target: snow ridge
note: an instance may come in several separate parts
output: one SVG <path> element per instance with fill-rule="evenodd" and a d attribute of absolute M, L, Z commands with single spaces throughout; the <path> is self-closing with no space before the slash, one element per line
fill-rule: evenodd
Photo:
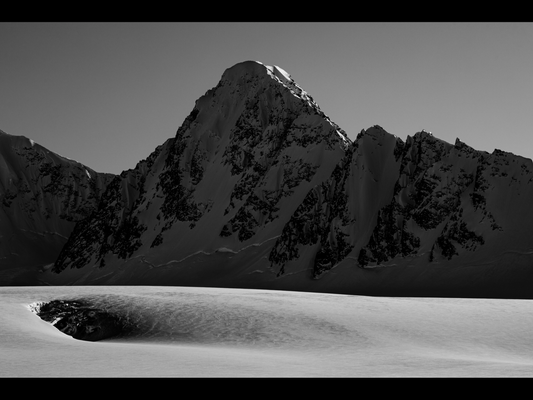
<path fill-rule="evenodd" d="M 272 65 L 274 66 L 265 65 L 269 75 L 288 88 L 294 96 L 307 102 L 312 107 L 322 114 L 325 119 L 335 128 L 338 135 L 342 139 L 347 147 L 351 142 L 346 133 L 326 115 L 321 110 L 319 106 L 310 95 L 299 86 L 288 72 L 278 66 Z M 264 66 L 261 62 L 256 62 Z"/>

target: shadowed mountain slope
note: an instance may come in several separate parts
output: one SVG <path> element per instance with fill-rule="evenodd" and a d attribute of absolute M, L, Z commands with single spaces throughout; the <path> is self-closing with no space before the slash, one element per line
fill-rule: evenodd
<path fill-rule="evenodd" d="M 422 130 L 404 141 L 377 126 L 362 131 L 352 142 L 285 70 L 249 60 L 225 70 L 218 85 L 199 98 L 175 136 L 156 148 L 150 156 L 108 183 L 94 212 L 79 221 L 52 267 L 42 278 L 56 284 L 129 284 L 218 286 L 397 295 L 439 295 L 525 297 L 533 296 L 531 285 L 533 242 L 529 233 L 533 220 L 530 204 L 533 197 L 533 165 L 529 159 L 498 150 L 491 154 L 475 150 L 458 139 L 451 145 Z"/>
<path fill-rule="evenodd" d="M 0 271 L 2 283 L 9 282 L 22 272 L 27 267 L 34 267 L 54 262 L 77 222 L 91 214 L 97 207 L 100 195 L 112 178 L 111 174 L 99 173 L 73 160 L 63 157 L 24 137 L 10 135 L 0 130 Z"/>

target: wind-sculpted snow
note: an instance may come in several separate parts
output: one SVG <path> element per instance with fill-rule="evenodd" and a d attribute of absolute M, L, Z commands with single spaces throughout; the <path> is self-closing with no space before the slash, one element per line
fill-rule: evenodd
<path fill-rule="evenodd" d="M 44 286 L 40 287 L 0 287 L 2 306 L 0 310 L 0 376 L 5 377 L 363 377 L 531 377 L 533 369 L 533 345 L 531 341 L 533 303 L 524 300 L 480 299 L 409 298 L 339 295 L 285 291 L 212 288 L 129 286 Z M 38 304 L 55 302 L 86 305 L 66 325 L 58 321 L 46 322 L 30 311 Z M 69 334 L 74 326 L 89 327 L 92 333 L 98 332 L 96 321 L 103 322 L 106 315 L 112 316 L 129 328 L 116 335 L 94 341 L 75 340 Z"/>
<path fill-rule="evenodd" d="M 72 296 L 64 295 L 56 299 L 33 303 L 29 305 L 35 314 L 65 334 L 80 340 L 92 341 L 109 340 L 176 343 L 181 344 L 241 345 L 274 347 L 287 345 L 298 346 L 298 339 L 307 342 L 321 333 L 345 331 L 344 327 L 311 315 L 301 315 L 296 318 L 292 311 L 277 313 L 273 305 L 276 301 L 284 299 L 291 301 L 291 296 L 278 293 L 263 293 L 256 302 L 254 292 L 230 291 L 226 295 L 216 290 L 177 288 L 160 289 L 154 288 L 133 288 L 134 296 L 128 288 L 117 287 L 114 294 L 109 290 L 95 290 L 85 290 L 86 294 L 80 294 Z M 307 325 L 307 332 L 303 338 L 301 333 L 295 334 L 301 325 Z M 250 298 L 254 302 L 246 305 L 246 298 Z M 316 346 L 330 346 L 317 341 Z"/>

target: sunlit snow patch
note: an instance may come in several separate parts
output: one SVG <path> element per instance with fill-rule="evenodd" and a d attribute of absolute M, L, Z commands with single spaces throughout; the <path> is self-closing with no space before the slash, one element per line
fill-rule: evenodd
<path fill-rule="evenodd" d="M 220 253 L 231 253 L 235 254 L 238 252 L 226 247 L 221 247 L 217 249 L 216 248 L 215 252 Z"/>

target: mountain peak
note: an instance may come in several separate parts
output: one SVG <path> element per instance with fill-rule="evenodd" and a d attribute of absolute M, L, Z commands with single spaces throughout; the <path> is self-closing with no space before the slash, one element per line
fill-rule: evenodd
<path fill-rule="evenodd" d="M 4 140 L 9 140 L 12 145 L 16 147 L 21 147 L 30 145 L 32 148 L 35 144 L 35 142 L 31 139 L 24 136 L 14 135 L 8 133 L 4 131 L 0 130 L 0 138 L 4 138 Z"/>
<path fill-rule="evenodd" d="M 243 77 L 248 75 L 269 77 L 277 81 L 291 90 L 294 94 L 307 100 L 309 99 L 306 92 L 299 86 L 296 83 L 289 73 L 281 67 L 274 65 L 267 65 L 257 61 L 243 61 L 227 69 L 222 76 L 222 80 L 236 81 Z"/>
<path fill-rule="evenodd" d="M 9 266 L 37 243 L 43 243 L 44 249 L 34 259 L 43 263 L 56 259 L 48 271 L 36 278 L 48 284 L 115 284 L 228 286 L 352 293 L 427 294 L 458 293 L 457 272 L 477 264 L 480 268 L 463 281 L 479 282 L 478 276 L 493 275 L 493 285 L 499 285 L 499 275 L 514 275 L 498 265 L 530 264 L 531 242 L 529 232 L 533 217 L 529 201 L 533 196 L 533 165 L 496 149 L 493 158 L 474 152 L 458 139 L 452 145 L 422 129 L 404 142 L 377 125 L 362 131 L 352 143 L 283 68 L 254 61 L 245 61 L 225 70 L 218 85 L 201 96 L 172 139 L 166 141 L 134 168 L 114 177 L 97 175 L 51 154 L 36 154 L 40 146 L 27 139 L 23 149 L 0 145 L 0 235 L 11 240 L 0 243 L 0 263 Z M 433 286 L 445 275 L 443 271 L 452 270 L 446 289 Z M 530 272 L 525 270 L 515 281 L 527 285 Z M 464 293 L 481 293 L 477 287 L 465 287 Z M 495 260 L 489 275 L 482 269 Z M 49 252 L 51 248 L 59 249 L 59 256 Z M 488 286 L 486 293 L 498 293 Z M 531 297 L 531 287 L 523 287 Z M 17 265 L 31 265 L 25 260 Z"/>
<path fill-rule="evenodd" d="M 237 80 L 241 77 L 247 74 L 255 75 L 258 74 L 266 74 L 267 72 L 266 66 L 260 62 L 247 60 L 236 64 L 231 67 L 226 69 L 223 74 L 222 77 L 223 80 Z"/>
<path fill-rule="evenodd" d="M 345 131 L 335 123 L 321 110 L 319 106 L 309 94 L 300 87 L 286 70 L 276 65 L 266 65 L 259 61 L 252 61 L 248 60 L 236 64 L 225 70 L 217 87 L 222 86 L 228 86 L 236 88 L 236 90 L 232 89 L 231 93 L 244 91 L 248 96 L 254 94 L 259 79 L 269 83 L 273 80 L 295 97 L 305 103 L 328 122 L 335 130 L 343 142 L 345 146 L 349 145 L 350 141 Z M 207 93 L 212 93 L 217 90 L 215 88 Z"/>

